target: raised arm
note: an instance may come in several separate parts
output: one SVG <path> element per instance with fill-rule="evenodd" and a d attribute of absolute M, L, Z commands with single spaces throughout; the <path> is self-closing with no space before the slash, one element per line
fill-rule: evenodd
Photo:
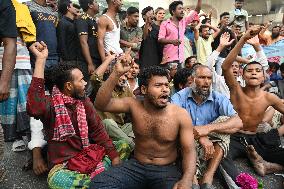
<path fill-rule="evenodd" d="M 199 31 L 201 24 L 202 26 L 201 21 L 194 29 L 194 39 L 197 41 L 199 38 Z"/>
<path fill-rule="evenodd" d="M 185 109 L 181 109 L 181 112 L 179 113 L 179 117 L 181 121 L 180 124 L 180 132 L 179 132 L 181 148 L 182 148 L 182 158 L 183 156 L 182 165 L 183 175 L 180 181 L 179 181 L 175 184 L 174 189 L 182 188 L 186 188 L 190 187 L 191 188 L 196 169 L 196 153 L 194 139 L 192 122 L 190 117 Z"/>
<path fill-rule="evenodd" d="M 132 61 L 128 51 L 125 55 L 118 60 L 114 68 L 114 70 L 109 77 L 102 85 L 99 90 L 97 94 L 95 102 L 95 106 L 98 110 L 116 113 L 125 113 L 130 112 L 130 106 L 131 102 L 135 99 L 131 98 L 112 98 L 112 92 L 118 82 L 119 78 L 123 75 L 128 72 L 131 67 L 131 65 L 130 65 Z"/>
<path fill-rule="evenodd" d="M 105 56 L 104 41 L 107 25 L 107 21 L 109 21 L 104 17 L 106 16 L 101 16 L 98 21 L 97 23 L 98 25 L 98 50 L 102 61 L 106 60 L 105 59 Z"/>
<path fill-rule="evenodd" d="M 202 4 L 202 0 L 198 0 L 197 3 L 195 10 L 198 14 L 199 13 L 201 9 Z"/>
<path fill-rule="evenodd" d="M 227 57 L 224 61 L 222 65 L 223 72 L 225 79 L 226 82 L 232 93 L 238 86 L 239 88 L 239 84 L 233 75 L 232 64 L 236 59 L 243 46 L 246 42 L 246 41 L 255 36 L 259 33 L 260 29 L 260 27 L 259 26 L 255 26 L 246 32 L 231 51 Z"/>

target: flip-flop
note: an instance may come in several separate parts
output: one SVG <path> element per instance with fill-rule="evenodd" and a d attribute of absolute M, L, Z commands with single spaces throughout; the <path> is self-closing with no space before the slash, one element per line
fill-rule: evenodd
<path fill-rule="evenodd" d="M 26 146 L 25 142 L 22 140 L 17 140 L 13 143 L 12 147 L 12 151 L 15 152 L 21 152 L 26 150 L 27 149 Z"/>

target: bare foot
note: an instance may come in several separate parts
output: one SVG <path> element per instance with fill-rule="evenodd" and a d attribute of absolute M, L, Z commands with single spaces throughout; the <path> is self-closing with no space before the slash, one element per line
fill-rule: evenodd
<path fill-rule="evenodd" d="M 275 163 L 271 163 L 264 160 L 256 151 L 252 145 L 249 145 L 247 148 L 248 156 L 254 167 L 256 172 L 261 176 L 265 176 L 266 174 L 275 173 L 284 170 L 284 167 L 280 165 Z"/>

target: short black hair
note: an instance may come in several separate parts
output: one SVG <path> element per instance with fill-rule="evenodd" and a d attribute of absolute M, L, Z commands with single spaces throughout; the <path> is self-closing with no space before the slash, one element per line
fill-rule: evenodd
<path fill-rule="evenodd" d="M 235 2 L 244 2 L 244 0 L 235 0 Z"/>
<path fill-rule="evenodd" d="M 89 8 L 89 4 L 93 4 L 94 0 L 79 0 L 79 3 L 83 11 L 86 12 Z"/>
<path fill-rule="evenodd" d="M 80 5 L 79 5 L 75 3 L 73 3 L 73 7 L 74 7 L 79 10 L 81 9 Z"/>
<path fill-rule="evenodd" d="M 277 26 L 274 26 L 273 25 L 272 30 L 276 28 L 282 29 L 281 28 L 279 25 L 275 25 Z"/>
<path fill-rule="evenodd" d="M 221 20 L 223 16 L 230 16 L 230 13 L 228 12 L 222 12 L 224 13 L 220 14 L 220 20 Z"/>
<path fill-rule="evenodd" d="M 169 11 L 172 16 L 173 16 L 173 11 L 175 11 L 177 6 L 179 5 L 183 5 L 183 2 L 181 1 L 173 1 L 169 6 Z"/>
<path fill-rule="evenodd" d="M 118 13 L 120 21 L 121 21 L 122 23 L 123 19 L 124 21 L 127 15 L 126 11 L 124 10 L 123 10 Z"/>
<path fill-rule="evenodd" d="M 280 67 L 280 66 L 277 62 L 268 62 L 269 68 L 275 68 L 277 71 Z"/>
<path fill-rule="evenodd" d="M 202 24 L 199 29 L 199 32 L 202 33 L 202 30 L 205 28 L 209 28 L 209 26 Z"/>
<path fill-rule="evenodd" d="M 283 72 L 284 72 L 284 64 L 283 62 L 280 66 L 280 71 Z"/>
<path fill-rule="evenodd" d="M 68 12 L 68 8 L 72 2 L 69 0 L 60 0 L 58 4 L 58 12 L 62 14 L 63 15 L 64 15 Z"/>
<path fill-rule="evenodd" d="M 140 73 L 138 77 L 139 88 L 140 87 L 141 89 L 141 86 L 148 86 L 149 82 L 150 79 L 154 76 L 164 76 L 168 78 L 169 74 L 168 76 L 169 72 L 168 73 L 167 69 L 157 66 L 149 66 L 151 67 L 144 68 Z"/>
<path fill-rule="evenodd" d="M 179 85 L 180 84 L 185 85 L 187 82 L 188 77 L 190 77 L 192 73 L 192 70 L 187 68 L 183 68 L 183 69 L 178 70 L 175 75 L 173 79 L 174 87 L 177 93 L 180 90 Z"/>
<path fill-rule="evenodd" d="M 148 6 L 144 8 L 141 13 L 143 17 L 145 15 L 150 11 L 154 9 L 152 8 L 154 7 Z"/>
<path fill-rule="evenodd" d="M 192 58 L 196 58 L 197 60 L 197 56 L 193 56 L 195 55 L 188 57 L 187 59 L 186 57 L 185 64 L 189 63 Z"/>
<path fill-rule="evenodd" d="M 50 70 L 45 72 L 45 75 L 46 85 L 49 91 L 52 91 L 53 86 L 56 85 L 61 92 L 64 88 L 65 83 L 68 82 L 73 81 L 74 79 L 71 72 L 75 69 L 79 69 L 76 66 L 60 64 L 58 64 Z"/>
<path fill-rule="evenodd" d="M 127 10 L 127 14 L 128 16 L 136 13 L 139 13 L 139 9 L 135 7 L 129 7 Z"/>
<path fill-rule="evenodd" d="M 207 24 L 205 23 L 209 20 L 210 21 L 212 20 L 209 18 L 205 18 L 200 22 L 203 24 Z"/>
<path fill-rule="evenodd" d="M 263 68 L 262 64 L 256 61 L 253 61 L 245 65 L 243 69 L 243 74 L 246 70 L 247 66 L 255 64 L 258 65 L 260 65 L 262 68 L 262 70 Z M 264 70 L 263 70 L 263 74 L 264 74 Z"/>

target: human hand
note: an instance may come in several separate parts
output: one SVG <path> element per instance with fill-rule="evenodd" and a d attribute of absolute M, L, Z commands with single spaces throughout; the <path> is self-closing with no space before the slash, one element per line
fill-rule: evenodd
<path fill-rule="evenodd" d="M 173 189 L 191 189 L 192 185 L 190 182 L 184 179 L 179 180 L 174 186 Z"/>
<path fill-rule="evenodd" d="M 33 170 L 36 175 L 41 175 L 47 172 L 48 170 L 47 164 L 45 162 L 42 157 L 37 157 L 39 158 L 33 158 Z"/>
<path fill-rule="evenodd" d="M 233 43 L 235 39 L 233 39 L 230 41 L 229 42 L 230 38 L 230 34 L 227 32 L 226 32 L 222 34 L 220 38 L 220 45 L 225 46 L 225 47 L 229 46 Z"/>
<path fill-rule="evenodd" d="M 114 67 L 114 71 L 119 77 L 123 75 L 129 71 L 132 66 L 133 62 L 132 58 L 130 54 L 131 52 L 131 48 L 128 48 L 123 55 L 119 57 Z"/>
<path fill-rule="evenodd" d="M 197 126 L 193 128 L 194 132 L 194 137 L 195 139 L 199 139 L 201 137 L 206 136 L 210 133 L 209 128 L 210 127 L 204 126 Z"/>
<path fill-rule="evenodd" d="M 8 98 L 10 94 L 10 83 L 5 81 L 1 81 L 0 84 L 0 102 L 2 102 L 8 99 Z"/>
<path fill-rule="evenodd" d="M 174 44 L 172 45 L 177 46 L 181 44 L 181 40 L 177 39 L 174 40 L 173 39 L 171 44 Z"/>
<path fill-rule="evenodd" d="M 121 164 L 121 160 L 120 160 L 119 156 L 115 158 L 112 160 L 112 166 L 119 166 L 117 165 Z"/>
<path fill-rule="evenodd" d="M 47 45 L 42 41 L 40 42 L 36 42 L 32 44 L 29 48 L 30 51 L 35 55 L 36 59 L 46 59 L 48 56 L 48 52 Z"/>
<path fill-rule="evenodd" d="M 248 42 L 245 42 L 253 46 L 260 46 L 259 38 L 256 34 L 256 36 L 246 41 Z"/>
<path fill-rule="evenodd" d="M 261 32 L 262 27 L 258 25 L 255 25 L 253 26 L 245 32 L 245 34 L 241 37 L 246 41 L 254 37 L 259 34 L 260 30 Z"/>
<path fill-rule="evenodd" d="M 108 62 L 112 62 L 116 57 L 116 54 L 111 51 L 110 51 L 106 53 L 105 60 L 110 61 Z"/>
<path fill-rule="evenodd" d="M 201 137 L 199 140 L 199 142 L 202 146 L 204 150 L 204 160 L 208 160 L 214 157 L 213 156 L 213 155 L 215 151 L 213 143 L 210 141 L 208 137 Z"/>
<path fill-rule="evenodd" d="M 88 65 L 88 71 L 89 75 L 92 75 L 95 70 L 95 65 L 94 67 L 93 63 L 89 64 Z"/>

